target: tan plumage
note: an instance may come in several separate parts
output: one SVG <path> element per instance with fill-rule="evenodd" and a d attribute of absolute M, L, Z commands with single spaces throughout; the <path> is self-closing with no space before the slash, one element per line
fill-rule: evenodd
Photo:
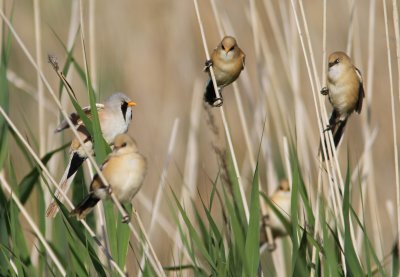
<path fill-rule="evenodd" d="M 280 185 L 276 191 L 270 196 L 270 200 L 284 217 L 290 222 L 291 206 L 291 193 L 289 184 L 286 179 L 280 182 Z M 260 240 L 260 244 L 266 243 L 267 241 L 265 230 L 266 225 L 270 227 L 272 234 L 274 238 L 282 237 L 288 235 L 287 229 L 280 219 L 271 207 L 267 206 L 267 215 L 263 216 L 263 220 L 261 226 Z M 270 246 L 271 250 L 275 249 L 275 246 Z"/>
<path fill-rule="evenodd" d="M 96 104 L 102 133 L 107 143 L 112 143 L 116 135 L 127 132 L 130 123 L 132 118 L 132 106 L 137 105 L 132 101 L 123 93 L 115 93 L 106 100 L 104 104 Z M 69 162 L 59 184 L 62 191 L 67 192 L 78 169 L 87 157 L 84 148 L 91 154 L 93 154 L 93 144 L 89 133 L 83 124 L 82 120 L 75 112 L 70 115 L 71 120 L 76 126 L 81 139 L 85 143 L 84 146 L 80 145 L 79 141 L 75 136 L 71 141 Z M 54 217 L 57 213 L 59 209 L 56 201 L 54 199 L 48 207 L 46 211 L 46 217 Z M 59 125 L 56 129 L 56 132 L 60 132 L 70 127 L 65 119 Z M 88 117 L 92 118 L 90 107 L 86 107 L 82 109 Z M 59 189 L 57 189 L 54 196 L 61 201 L 63 198 Z"/>
<path fill-rule="evenodd" d="M 136 143 L 126 134 L 120 134 L 115 138 L 113 151 L 101 166 L 102 173 L 109 184 L 111 190 L 120 202 L 131 201 L 142 185 L 147 169 L 147 165 L 146 160 L 138 151 Z M 71 212 L 71 215 L 75 215 L 80 219 L 84 218 L 93 208 L 99 200 L 105 199 L 109 197 L 109 190 L 103 183 L 98 175 L 96 174 L 91 182 L 89 195 Z"/>
<path fill-rule="evenodd" d="M 211 65 L 214 71 L 217 84 L 219 90 L 221 93 L 222 88 L 230 84 L 236 80 L 239 76 L 241 72 L 244 68 L 245 62 L 245 56 L 244 52 L 240 49 L 234 37 L 229 36 L 225 36 L 217 47 L 212 53 L 209 61 L 206 62 L 206 72 Z M 216 96 L 211 78 L 211 75 L 207 83 L 206 90 L 204 96 L 204 100 L 208 103 L 213 106 L 218 106 L 222 105 L 223 100 L 221 95 L 221 99 L 217 99 Z"/>
<path fill-rule="evenodd" d="M 344 52 L 335 52 L 329 55 L 328 62 L 327 86 L 320 91 L 324 95 L 328 95 L 329 100 L 333 107 L 333 110 L 329 122 L 328 130 L 331 130 L 334 138 L 335 148 L 339 143 L 349 116 L 355 111 L 361 113 L 364 94 L 363 83 L 360 71 L 354 66 L 350 58 Z"/>

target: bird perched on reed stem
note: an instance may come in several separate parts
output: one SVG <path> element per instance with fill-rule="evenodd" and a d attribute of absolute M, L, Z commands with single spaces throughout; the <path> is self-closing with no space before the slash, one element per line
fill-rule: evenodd
<path fill-rule="evenodd" d="M 107 143 L 112 143 L 118 134 L 126 133 L 132 118 L 132 107 L 137 104 L 131 100 L 124 93 L 114 93 L 102 104 L 96 104 L 102 135 Z M 70 148 L 70 156 L 68 164 L 62 177 L 59 183 L 61 191 L 67 192 L 77 171 L 87 157 L 84 148 L 90 153 L 93 154 L 93 144 L 92 139 L 82 120 L 76 113 L 71 113 L 70 119 L 77 129 L 78 133 L 85 145 L 81 145 L 76 137 L 72 140 Z M 57 202 L 53 199 L 46 211 L 46 217 L 55 217 L 59 209 Z M 55 132 L 60 132 L 70 127 L 65 119 L 56 128 Z M 92 116 L 90 107 L 84 107 L 83 110 L 90 120 Z M 57 189 L 54 195 L 58 200 L 62 201 L 63 197 L 59 189 Z"/>
<path fill-rule="evenodd" d="M 219 92 L 221 93 L 223 88 L 236 80 L 244 68 L 245 62 L 245 54 L 239 47 L 236 41 L 236 39 L 230 36 L 225 36 L 211 54 L 210 60 L 207 60 L 205 64 L 206 66 L 204 70 L 209 73 L 209 79 L 207 83 L 204 95 L 204 101 L 215 107 L 221 106 L 223 103 L 222 95 L 219 99 L 215 92 L 209 68 L 212 66 L 214 71 L 215 77 Z"/>
<path fill-rule="evenodd" d="M 325 87 L 321 90 L 321 94 L 328 95 L 329 100 L 333 107 L 333 108 L 326 131 L 331 129 L 335 146 L 337 147 L 343 135 L 346 124 L 349 117 L 354 111 L 360 114 L 362 109 L 363 99 L 365 97 L 362 78 L 360 70 L 354 66 L 349 56 L 342 52 L 335 52 L 329 55 L 328 62 L 327 87 Z"/>
<path fill-rule="evenodd" d="M 123 202 L 131 201 L 142 185 L 147 169 L 147 164 L 146 160 L 138 151 L 136 143 L 126 134 L 120 134 L 115 138 L 113 151 L 109 155 L 100 168 L 102 173 L 109 185 L 109 188 L 102 181 L 98 174 L 94 176 L 90 186 L 89 194 L 79 203 L 71 213 L 72 216 L 76 216 L 80 219 L 83 219 L 93 208 L 97 204 L 99 200 L 103 200 L 109 197 L 111 192 L 117 197 L 118 201 Z M 129 218 L 123 218 L 125 223 L 129 221 Z"/>
<path fill-rule="evenodd" d="M 285 226 L 285 221 L 290 223 L 291 205 L 291 194 L 289 182 L 285 179 L 282 179 L 278 188 L 269 198 L 274 208 L 270 206 L 267 207 L 267 214 L 263 215 L 262 219 L 260 239 L 260 244 L 263 244 L 267 242 L 267 239 L 265 231 L 266 226 L 270 227 L 274 238 L 282 237 L 288 235 L 288 226 Z M 274 245 L 268 245 L 268 249 L 271 251 L 277 247 Z"/>

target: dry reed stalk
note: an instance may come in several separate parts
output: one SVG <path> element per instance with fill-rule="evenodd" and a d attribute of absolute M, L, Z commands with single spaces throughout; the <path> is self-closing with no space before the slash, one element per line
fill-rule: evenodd
<path fill-rule="evenodd" d="M 13 85 L 17 88 L 31 97 L 36 101 L 38 102 L 39 98 L 37 93 L 37 89 L 35 88 L 19 76 L 13 71 L 11 69 L 7 69 L 7 81 Z M 46 111 L 54 115 L 57 115 L 57 110 L 52 107 L 50 101 L 46 99 L 44 99 L 44 103 L 42 108 Z"/>
<path fill-rule="evenodd" d="M 356 8 L 355 4 L 355 0 L 349 0 L 350 19 L 350 22 L 348 30 L 349 30 L 348 34 L 347 39 L 346 53 L 351 54 L 352 44 L 353 35 L 354 31 L 355 19 L 354 21 L 355 15 L 355 8 Z"/>
<path fill-rule="evenodd" d="M 32 218 L 26 210 L 23 205 L 19 200 L 17 196 L 13 191 L 8 183 L 5 179 L 4 175 L 4 171 L 0 172 L 0 180 L 2 184 L 3 190 L 4 188 L 11 197 L 17 206 L 24 218 L 25 218 L 35 234 L 38 238 L 44 247 L 46 251 L 46 252 L 57 268 L 61 274 L 62 276 L 66 276 L 66 271 L 57 257 L 50 246 L 49 245 Z"/>
<path fill-rule="evenodd" d="M 225 114 L 224 110 L 222 106 L 220 106 L 219 109 L 224 128 L 225 133 L 233 163 L 234 169 L 239 186 L 239 188 L 244 208 L 246 219 L 248 223 L 249 220 L 249 210 L 243 187 L 242 181 L 240 175 L 236 158 L 230 133 Z M 210 59 L 203 26 L 199 11 L 197 0 L 193 0 L 200 30 L 207 61 Z M 211 66 L 209 69 L 217 99 L 220 98 L 220 95 L 216 81 L 213 69 Z"/>
<path fill-rule="evenodd" d="M 400 102 L 400 41 L 399 20 L 398 9 L 396 0 L 392 0 L 393 6 L 393 17 L 395 34 L 396 42 L 397 66 L 398 72 L 398 79 L 399 99 L 399 104 Z M 398 159 L 397 142 L 396 144 L 395 151 L 395 155 L 397 160 L 396 173 L 396 195 L 398 222 L 397 221 L 398 233 L 398 245 L 400 245 L 400 187 L 398 171 L 399 171 L 398 163 Z M 399 251 L 399 256 L 400 254 L 400 247 L 398 247 Z M 396 131 L 394 128 L 394 132 Z"/>
<path fill-rule="evenodd" d="M 187 141 L 185 162 L 183 178 L 184 185 L 182 187 L 181 194 L 179 202 L 182 203 L 186 200 L 191 201 L 195 198 L 197 191 L 198 161 L 199 155 L 198 151 L 199 145 L 198 136 L 200 124 L 202 102 L 203 84 L 198 78 L 194 83 L 192 94 L 192 101 L 190 111 L 190 126 L 188 132 L 188 137 Z M 175 235 L 171 239 L 175 242 L 180 242 L 175 244 L 171 259 L 173 264 L 175 258 L 180 256 L 182 244 L 180 237 L 180 233 L 178 228 L 174 228 L 173 232 Z M 188 205 L 185 212 L 192 213 L 192 205 Z M 179 221 L 178 226 L 183 226 L 184 223 L 182 217 L 179 217 Z M 190 262 L 190 256 L 184 250 L 185 258 Z M 185 260 L 181 259 L 180 263 L 184 264 Z"/>
<path fill-rule="evenodd" d="M 180 121 L 178 117 L 174 121 L 172 129 L 168 147 L 166 157 L 163 168 L 159 183 L 157 189 L 156 195 L 152 209 L 149 227 L 149 236 L 152 237 L 155 223 L 157 218 L 159 217 L 159 209 L 161 204 L 162 198 L 163 193 L 165 193 L 165 189 L 164 191 L 167 176 L 170 163 L 175 146 L 176 142 L 176 139 Z M 139 269 L 138 276 L 142 276 L 141 268 L 144 268 L 145 262 L 145 257 L 142 257 Z"/>
<path fill-rule="evenodd" d="M 392 121 L 393 134 L 394 154 L 395 165 L 396 199 L 397 225 L 398 229 L 398 239 L 397 243 L 400 245 L 400 192 L 399 169 L 398 153 L 397 138 L 397 127 L 395 107 L 394 92 L 393 75 L 392 71 L 390 47 L 390 40 L 388 28 L 388 18 L 387 11 L 386 0 L 383 0 L 383 7 L 385 27 L 385 33 L 386 39 L 388 68 L 389 72 L 390 92 L 391 105 Z M 399 43 L 398 30 L 395 29 L 396 37 L 396 49 L 400 48 Z M 400 57 L 400 50 L 397 51 L 398 59 L 398 70 L 400 71 L 400 65 L 399 61 Z M 400 81 L 400 72 L 399 73 L 399 83 Z M 400 247 L 399 248 L 399 255 L 400 253 Z M 396 15 L 393 16 L 396 18 Z"/>
<path fill-rule="evenodd" d="M 375 39 L 376 0 L 371 0 L 369 8 L 368 46 L 368 66 L 365 95 L 366 93 L 366 105 L 367 111 L 362 118 L 362 131 L 365 142 L 363 155 L 364 165 L 362 169 L 362 176 L 366 176 L 366 178 L 362 178 L 362 188 L 363 190 L 362 195 L 368 197 L 369 206 L 372 222 L 376 222 L 378 224 L 371 224 L 373 237 L 377 256 L 383 258 L 383 253 L 381 241 L 379 235 L 382 234 L 380 221 L 377 208 L 377 200 L 376 185 L 374 175 L 374 161 L 372 149 L 372 145 L 377 134 L 377 129 L 372 130 L 368 117 L 368 110 L 372 102 L 372 94 L 375 58 L 374 51 L 375 47 L 374 43 Z M 362 236 L 362 231 L 360 228 L 358 234 L 359 235 L 358 239 L 357 252 L 361 254 Z M 360 204 L 359 211 L 360 215 L 362 206 Z M 359 34 L 360 30 L 358 27 L 356 34 Z M 353 171 L 357 173 L 357 166 Z"/>
<path fill-rule="evenodd" d="M 157 187 L 157 191 L 156 196 L 154 202 L 151 218 L 149 228 L 149 232 L 150 236 L 152 235 L 155 221 L 158 216 L 160 205 L 161 205 L 162 195 L 165 191 L 164 190 L 165 185 L 167 176 L 170 163 L 176 143 L 176 140 L 180 122 L 179 118 L 175 118 L 172 129 L 166 156 L 159 184 Z"/>

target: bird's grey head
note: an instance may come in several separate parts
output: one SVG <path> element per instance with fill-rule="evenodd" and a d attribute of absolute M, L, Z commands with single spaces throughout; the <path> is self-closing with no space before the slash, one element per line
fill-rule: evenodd
<path fill-rule="evenodd" d="M 104 104 L 106 108 L 109 108 L 118 111 L 120 111 L 126 123 L 129 124 L 132 118 L 132 107 L 137 105 L 136 104 L 136 103 L 131 100 L 128 96 L 121 92 L 118 92 L 113 94 L 106 100 L 105 104 Z"/>

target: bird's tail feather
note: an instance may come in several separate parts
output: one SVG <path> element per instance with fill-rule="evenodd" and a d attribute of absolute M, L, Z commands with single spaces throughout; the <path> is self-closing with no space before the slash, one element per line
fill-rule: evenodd
<path fill-rule="evenodd" d="M 347 119 L 343 120 L 345 121 L 341 121 L 336 125 L 338 125 L 334 133 L 333 132 L 333 137 L 336 149 L 344 133 L 344 131 L 347 121 Z"/>
<path fill-rule="evenodd" d="M 344 120 L 338 120 L 338 113 L 334 110 L 329 120 L 329 124 L 330 124 L 334 142 L 335 148 L 338 146 L 344 133 L 345 127 L 347 122 L 347 118 Z M 322 144 L 320 141 L 320 152 L 322 156 L 322 159 L 325 160 L 322 149 Z M 326 140 L 324 140 L 325 146 L 327 150 L 328 151 L 329 151 L 328 144 Z"/>
<path fill-rule="evenodd" d="M 64 200 L 62 195 L 61 192 L 67 193 L 78 169 L 82 164 L 86 158 L 84 158 L 80 157 L 77 153 L 74 153 L 71 157 L 66 169 L 63 175 L 59 184 L 60 188 L 61 189 L 57 189 L 53 196 L 60 201 Z M 54 198 L 47 208 L 46 213 L 46 217 L 50 217 L 54 218 L 58 212 L 59 208 L 57 203 Z"/>
<path fill-rule="evenodd" d="M 211 79 L 212 78 L 210 78 L 207 84 L 204 95 L 204 101 L 211 105 L 213 105 L 216 99 L 216 96 L 213 83 Z"/>
<path fill-rule="evenodd" d="M 92 211 L 93 207 L 97 204 L 100 199 L 96 196 L 95 196 L 93 192 L 86 196 L 86 198 L 77 205 L 74 210 L 72 210 L 70 215 L 73 216 L 77 216 L 78 219 L 82 219 L 86 217 L 86 215 Z"/>

